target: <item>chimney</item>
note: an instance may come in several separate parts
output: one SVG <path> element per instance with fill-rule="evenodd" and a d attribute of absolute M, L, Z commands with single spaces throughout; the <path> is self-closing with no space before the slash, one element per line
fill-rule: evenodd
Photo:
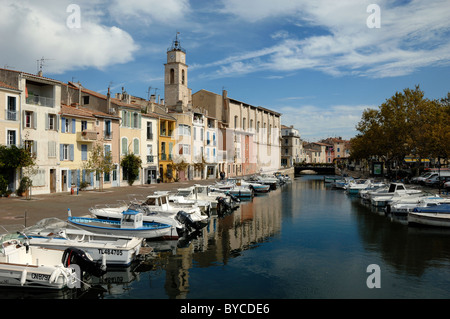
<path fill-rule="evenodd" d="M 112 114 L 111 113 L 111 100 L 110 87 L 108 87 L 107 98 L 107 109 L 108 113 Z"/>
<path fill-rule="evenodd" d="M 156 97 L 153 93 L 150 97 L 150 102 L 155 103 L 156 101 Z"/>

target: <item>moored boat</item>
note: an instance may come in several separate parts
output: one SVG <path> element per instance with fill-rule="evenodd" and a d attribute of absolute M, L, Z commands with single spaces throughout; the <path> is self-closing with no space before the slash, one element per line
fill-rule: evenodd
<path fill-rule="evenodd" d="M 156 222 L 143 222 L 143 214 L 134 210 L 129 209 L 122 212 L 121 221 L 84 217 L 79 217 L 71 216 L 70 209 L 69 211 L 68 222 L 80 228 L 98 234 L 103 234 L 121 237 L 138 237 L 148 239 L 163 239 L 178 238 L 177 230 L 169 225 Z"/>
<path fill-rule="evenodd" d="M 135 260 L 140 253 L 143 240 L 142 238 L 134 237 L 130 238 L 126 237 L 120 237 L 102 234 L 96 234 L 79 228 L 65 221 L 55 218 L 48 218 L 40 221 L 34 225 L 24 229 L 21 233 L 31 246 L 36 246 L 55 249 L 65 249 L 69 247 L 75 247 L 81 249 L 89 254 L 92 258 L 94 262 L 102 262 L 109 266 L 119 267 L 128 266 Z"/>
<path fill-rule="evenodd" d="M 442 204 L 429 207 L 416 207 L 413 211 L 408 213 L 407 221 L 409 225 L 419 225 L 423 226 L 444 227 L 450 227 L 450 204 Z"/>

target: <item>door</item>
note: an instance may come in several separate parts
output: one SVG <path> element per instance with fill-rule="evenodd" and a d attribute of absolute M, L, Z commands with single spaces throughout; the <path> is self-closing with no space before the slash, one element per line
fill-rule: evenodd
<path fill-rule="evenodd" d="M 62 170 L 61 173 L 61 191 L 63 192 L 67 191 L 67 181 L 68 183 L 67 178 L 68 178 L 67 174 L 67 170 Z"/>
<path fill-rule="evenodd" d="M 56 169 L 50 169 L 50 193 L 55 193 L 56 191 Z"/>

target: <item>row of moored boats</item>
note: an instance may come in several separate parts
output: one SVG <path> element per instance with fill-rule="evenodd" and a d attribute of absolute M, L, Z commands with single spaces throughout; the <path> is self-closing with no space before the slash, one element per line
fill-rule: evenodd
<path fill-rule="evenodd" d="M 79 288 L 86 283 L 87 278 L 103 276 L 110 267 L 128 267 L 136 260 L 152 253 L 158 242 L 165 240 L 183 242 L 198 235 L 201 229 L 205 227 L 213 215 L 223 216 L 233 212 L 243 200 L 250 200 L 259 193 L 266 193 L 280 185 L 290 181 L 289 177 L 282 175 L 266 176 L 258 175 L 245 180 L 230 180 L 218 181 L 212 185 L 197 185 L 178 189 L 175 193 L 163 192 L 156 192 L 143 198 L 133 196 L 119 205 L 97 205 L 90 208 L 88 216 L 73 216 L 69 207 L 67 221 L 52 217 L 44 219 L 32 226 L 14 232 L 2 231 L 0 256 L 0 286 L 10 287 L 48 288 L 52 289 Z"/>
<path fill-rule="evenodd" d="M 386 183 L 369 179 L 355 179 L 347 177 L 325 177 L 325 182 L 331 183 L 333 187 L 347 191 L 347 193 L 361 197 L 363 201 L 377 208 L 384 210 L 385 214 L 397 217 L 401 219 L 406 220 L 408 224 L 413 225 L 440 227 L 450 227 L 450 197 L 447 195 L 431 193 L 420 188 L 409 187 L 408 189 L 405 184 L 395 182 L 386 184 Z"/>

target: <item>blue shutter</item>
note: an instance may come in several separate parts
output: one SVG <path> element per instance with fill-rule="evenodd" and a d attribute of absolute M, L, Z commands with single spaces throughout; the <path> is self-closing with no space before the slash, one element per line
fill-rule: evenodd
<path fill-rule="evenodd" d="M 68 184 L 66 184 L 70 187 L 72 184 L 72 179 L 71 181 L 72 177 L 71 170 L 67 170 L 68 174 L 68 178 L 67 178 L 68 180 Z"/>
<path fill-rule="evenodd" d="M 63 117 L 61 117 L 61 133 L 65 133 L 65 120 L 67 120 Z"/>
<path fill-rule="evenodd" d="M 63 161 L 64 160 L 64 156 L 63 152 L 64 144 L 60 144 L 60 161 Z"/>
<path fill-rule="evenodd" d="M 72 119 L 72 133 L 74 133 L 75 135 L 76 131 L 76 120 L 74 119 Z"/>
<path fill-rule="evenodd" d="M 69 146 L 69 158 L 72 162 L 74 159 L 74 146 L 75 145 L 71 144 Z"/>
<path fill-rule="evenodd" d="M 79 188 L 80 182 L 80 169 L 78 169 L 77 172 L 77 185 Z"/>
<path fill-rule="evenodd" d="M 86 144 L 82 144 L 81 146 L 81 150 L 82 154 L 81 153 L 81 158 L 83 161 L 87 160 L 87 146 Z"/>

